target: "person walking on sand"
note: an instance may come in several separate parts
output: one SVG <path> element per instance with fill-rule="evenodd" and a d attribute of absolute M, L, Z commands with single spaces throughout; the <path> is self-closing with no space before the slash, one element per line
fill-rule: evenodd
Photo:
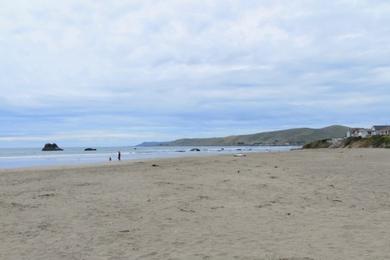
<path fill-rule="evenodd" d="M 118 151 L 118 161 L 122 160 L 121 159 L 121 153 L 122 152 Z"/>

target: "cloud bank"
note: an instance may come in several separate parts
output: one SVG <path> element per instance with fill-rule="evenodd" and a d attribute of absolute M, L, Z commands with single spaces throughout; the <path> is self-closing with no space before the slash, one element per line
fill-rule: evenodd
<path fill-rule="evenodd" d="M 368 125 L 375 123 L 389 123 L 390 73 L 390 2 L 377 0 L 295 1 L 236 1 L 232 0 L 192 1 L 167 0 L 163 1 L 133 0 L 110 1 L 90 0 L 81 1 L 71 0 L 57 2 L 41 0 L 4 0 L 0 5 L 0 146 L 38 145 L 47 139 L 63 141 L 67 145 L 93 144 L 106 145 L 133 144 L 145 140 L 167 140 L 181 137 L 216 136 L 304 126 L 324 126 L 329 124 Z"/>

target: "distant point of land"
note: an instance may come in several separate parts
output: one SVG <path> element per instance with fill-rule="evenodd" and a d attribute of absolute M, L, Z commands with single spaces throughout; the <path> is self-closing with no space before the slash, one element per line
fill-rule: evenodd
<path fill-rule="evenodd" d="M 223 137 L 207 138 L 180 139 L 168 142 L 144 142 L 138 146 L 285 146 L 292 145 L 301 146 L 307 143 L 313 142 L 317 140 L 337 138 L 344 138 L 349 128 L 345 126 L 337 125 L 327 127 L 318 129 L 308 128 L 299 128 L 276 131 L 258 133 L 246 135 L 240 135 Z"/>

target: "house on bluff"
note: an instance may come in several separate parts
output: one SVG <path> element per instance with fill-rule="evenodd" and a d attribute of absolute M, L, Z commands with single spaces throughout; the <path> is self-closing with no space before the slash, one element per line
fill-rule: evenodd
<path fill-rule="evenodd" d="M 347 133 L 346 136 L 347 137 L 357 137 L 366 138 L 372 136 L 390 136 L 390 125 L 383 125 L 379 126 L 374 126 L 371 128 L 350 128 Z"/>
<path fill-rule="evenodd" d="M 371 129 L 361 128 L 350 128 L 347 133 L 346 136 L 349 137 L 360 137 L 365 138 L 371 136 L 372 136 L 372 131 Z"/>
<path fill-rule="evenodd" d="M 373 134 L 371 135 L 385 136 L 389 136 L 390 134 L 390 125 L 383 125 L 381 126 L 373 126 L 372 128 Z"/>

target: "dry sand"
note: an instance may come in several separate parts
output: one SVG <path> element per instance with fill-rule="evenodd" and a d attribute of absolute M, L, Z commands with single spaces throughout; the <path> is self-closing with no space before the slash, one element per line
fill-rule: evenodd
<path fill-rule="evenodd" d="M 266 154 L 251 154 L 246 157 L 235 158 L 231 155 L 212 157 L 171 159 L 71 168 L 17 170 L 0 172 L 0 259 L 40 259 L 276 259 L 390 259 L 390 149 L 346 150 L 321 150 Z"/>

